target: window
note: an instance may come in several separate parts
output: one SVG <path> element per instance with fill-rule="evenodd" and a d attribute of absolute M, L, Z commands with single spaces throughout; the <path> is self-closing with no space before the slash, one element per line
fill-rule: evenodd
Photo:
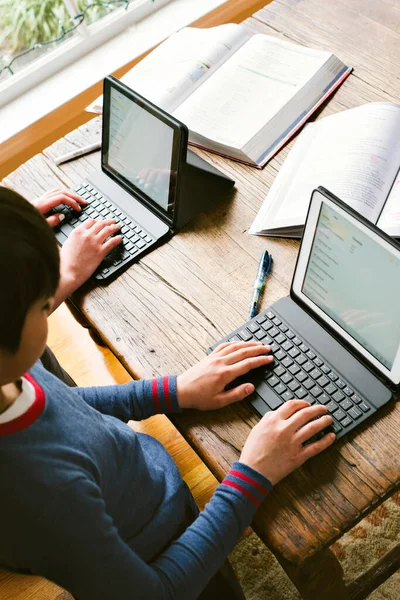
<path fill-rule="evenodd" d="M 173 0 L 40 0 L 0 0 L 0 106 L 4 105 L 27 90 L 129 27 Z"/>

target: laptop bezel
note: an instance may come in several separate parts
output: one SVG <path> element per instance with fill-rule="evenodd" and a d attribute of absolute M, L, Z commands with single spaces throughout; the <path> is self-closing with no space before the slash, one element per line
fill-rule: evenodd
<path fill-rule="evenodd" d="M 104 78 L 103 91 L 103 117 L 101 159 L 101 170 L 122 187 L 131 195 L 169 226 L 172 232 L 175 228 L 179 212 L 179 196 L 181 176 L 186 160 L 188 141 L 188 130 L 186 126 L 112 76 Z M 169 202 L 173 202 L 173 209 L 171 215 L 140 189 L 125 178 L 108 164 L 110 109 L 110 99 L 112 87 L 117 90 L 149 113 L 173 129 L 173 142 L 171 164 L 171 170 L 175 176 L 175 182 L 171 176 L 169 192 Z"/>
<path fill-rule="evenodd" d="M 338 198 L 321 186 L 314 190 L 312 194 L 307 216 L 306 223 L 296 263 L 290 291 L 291 298 L 298 304 L 335 337 L 349 351 L 388 383 L 398 386 L 400 381 L 400 347 L 398 348 L 393 365 L 390 370 L 381 363 L 358 342 L 347 333 L 306 296 L 302 291 L 309 256 L 314 239 L 315 229 L 318 220 L 322 201 L 332 203 L 335 207 L 343 211 L 366 228 L 370 230 L 400 253 L 400 247 L 397 242 Z"/>

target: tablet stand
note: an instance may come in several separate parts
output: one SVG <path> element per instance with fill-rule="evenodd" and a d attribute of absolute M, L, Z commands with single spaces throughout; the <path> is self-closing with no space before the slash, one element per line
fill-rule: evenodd
<path fill-rule="evenodd" d="M 178 178 L 177 200 L 177 214 L 175 222 L 175 227 L 180 228 L 197 215 L 211 208 L 234 186 L 235 182 L 189 149 L 187 151 L 186 162 L 181 165 L 180 174 Z"/>

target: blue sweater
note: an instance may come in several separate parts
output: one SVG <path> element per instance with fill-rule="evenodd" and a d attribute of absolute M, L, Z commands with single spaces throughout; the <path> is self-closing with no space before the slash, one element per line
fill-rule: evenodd
<path fill-rule="evenodd" d="M 42 575 L 64 587 L 80 600 L 165 599 L 195 599 L 220 567 L 251 520 L 258 506 L 272 486 L 268 480 L 245 464 L 235 463 L 203 512 L 196 517 L 194 502 L 174 462 L 161 444 L 151 437 L 134 432 L 126 423 L 129 419 L 142 420 L 158 412 L 179 412 L 175 377 L 136 381 L 125 385 L 87 388 L 69 388 L 37 363 L 28 374 L 36 389 L 36 402 L 27 414 L 13 422 L 0 425 L 0 563 L 9 568 Z"/>

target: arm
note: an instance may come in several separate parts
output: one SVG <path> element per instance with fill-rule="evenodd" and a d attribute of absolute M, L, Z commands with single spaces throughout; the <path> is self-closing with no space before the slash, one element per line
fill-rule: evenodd
<path fill-rule="evenodd" d="M 85 388 L 75 388 L 76 392 L 89 404 L 100 412 L 114 416 L 126 422 L 130 419 L 142 420 L 157 413 L 179 412 L 183 408 L 195 408 L 205 410 L 218 408 L 242 399 L 254 391 L 254 384 L 243 384 L 226 392 L 225 386 L 239 376 L 243 375 L 252 369 L 272 362 L 272 356 L 268 355 L 270 348 L 258 342 L 242 342 L 228 343 L 221 345 L 197 364 L 178 377 L 165 377 L 152 380 L 141 380 L 122 385 Z"/>
<path fill-rule="evenodd" d="M 101 492 L 94 482 L 82 478 L 59 492 L 59 502 L 52 500 L 52 509 L 39 521 L 34 538 L 44 540 L 44 547 L 34 549 L 31 568 L 33 572 L 44 576 L 64 587 L 81 600 L 124 600 L 128 598 L 143 599 L 195 600 L 223 563 L 226 557 L 250 522 L 258 506 L 271 487 L 269 481 L 245 465 L 235 463 L 232 470 L 218 488 L 207 507 L 187 530 L 150 564 L 146 564 L 121 538 L 107 511 Z M 60 506 L 68 509 L 61 511 Z"/>
<path fill-rule="evenodd" d="M 78 387 L 74 389 L 88 404 L 103 414 L 111 415 L 125 422 L 131 419 L 142 420 L 159 413 L 176 413 L 181 411 L 177 396 L 176 377 L 172 376 L 148 380 L 133 381 L 127 384 L 92 387 Z"/>

